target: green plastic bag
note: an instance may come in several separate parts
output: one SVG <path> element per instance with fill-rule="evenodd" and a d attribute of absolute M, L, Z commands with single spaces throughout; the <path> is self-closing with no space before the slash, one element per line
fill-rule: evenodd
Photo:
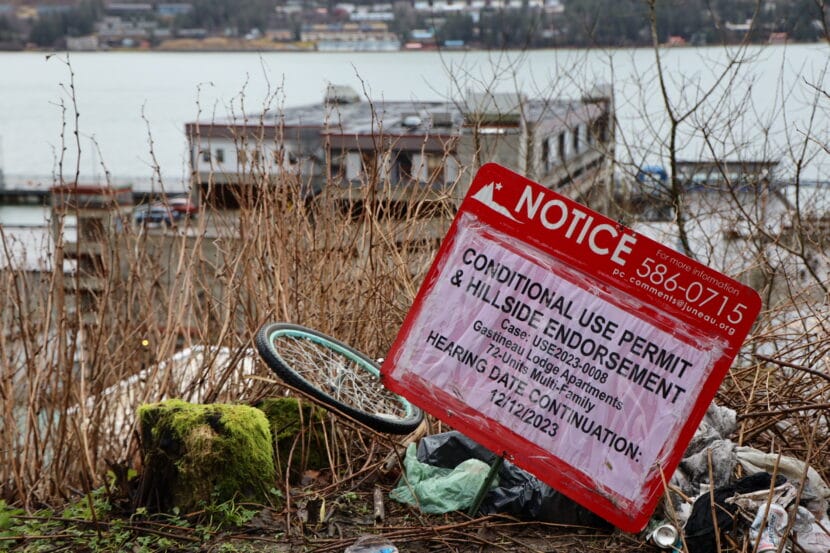
<path fill-rule="evenodd" d="M 417 458 L 415 444 L 409 444 L 404 461 L 405 474 L 398 486 L 390 493 L 390 497 L 399 502 L 418 506 L 423 513 L 438 514 L 467 509 L 471 506 L 486 478 L 490 469 L 488 464 L 477 459 L 467 459 L 453 469 L 437 467 L 420 462 Z M 491 489 L 499 484 L 496 477 L 491 485 Z"/>

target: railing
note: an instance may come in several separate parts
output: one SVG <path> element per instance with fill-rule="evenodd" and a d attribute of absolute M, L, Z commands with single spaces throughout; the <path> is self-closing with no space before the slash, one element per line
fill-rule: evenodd
<path fill-rule="evenodd" d="M 131 188 L 103 188 L 82 186 L 76 188 L 67 186 L 52 189 L 52 206 L 56 209 L 105 209 L 120 206 L 129 206 L 133 204 L 133 196 Z"/>
<path fill-rule="evenodd" d="M 7 191 L 47 191 L 54 186 L 71 184 L 74 180 L 74 176 L 65 175 L 62 183 L 55 175 L 17 174 L 11 174 L 5 173 L 3 177 L 1 188 Z M 162 188 L 157 179 L 150 176 L 111 176 L 107 178 L 93 176 L 92 178 L 81 177 L 80 182 L 85 185 L 101 187 L 110 186 L 117 189 L 129 185 L 135 193 L 160 193 Z M 163 175 L 164 192 L 171 193 L 180 193 L 189 187 L 180 175 L 174 176 Z"/>

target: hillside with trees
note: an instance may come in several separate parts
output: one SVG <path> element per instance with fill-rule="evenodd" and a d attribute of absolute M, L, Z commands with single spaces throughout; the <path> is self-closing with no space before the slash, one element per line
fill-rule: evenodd
<path fill-rule="evenodd" d="M 0 12 L 0 48 L 65 48 L 68 38 L 92 35 L 115 25 L 142 32 L 137 40 L 105 41 L 107 47 L 144 45 L 151 48 L 165 39 L 183 36 L 211 37 L 280 36 L 279 41 L 300 41 L 304 29 L 314 25 L 339 26 L 350 22 L 364 27 L 371 21 L 386 28 L 404 43 L 426 35 L 425 46 L 453 43 L 475 48 L 508 48 L 642 46 L 651 44 L 649 7 L 653 4 L 660 41 L 699 45 L 749 41 L 766 43 L 773 35 L 793 41 L 820 41 L 829 22 L 826 2 L 813 0 L 709 0 L 598 0 L 524 1 L 521 5 L 503 2 L 478 9 L 469 4 L 458 10 L 457 3 L 400 1 L 392 3 L 358 2 L 343 3 L 331 1 L 299 2 L 281 0 L 197 0 L 174 4 L 126 2 L 112 3 L 101 0 L 82 0 L 68 2 L 7 4 Z"/>

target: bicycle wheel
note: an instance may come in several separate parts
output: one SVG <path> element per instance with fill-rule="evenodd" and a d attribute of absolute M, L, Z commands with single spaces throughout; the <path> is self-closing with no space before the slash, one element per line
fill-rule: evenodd
<path fill-rule="evenodd" d="M 258 351 L 270 368 L 284 381 L 322 404 L 380 432 L 399 434 L 409 434 L 423 421 L 423 412 L 403 398 L 386 389 L 380 381 L 380 372 L 377 364 L 361 353 L 337 340 L 319 332 L 302 326 L 285 323 L 271 323 L 259 328 L 255 340 Z"/>

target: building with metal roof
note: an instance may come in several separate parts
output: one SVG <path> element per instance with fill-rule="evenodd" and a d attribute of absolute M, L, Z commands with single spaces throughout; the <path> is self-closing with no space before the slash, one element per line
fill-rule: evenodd
<path fill-rule="evenodd" d="M 330 86 L 320 103 L 246 117 L 187 123 L 186 127 L 192 171 L 200 201 L 211 207 L 232 208 L 257 197 L 257 186 L 287 178 L 300 182 L 305 195 L 316 195 L 325 189 L 330 194 L 351 194 L 357 186 L 382 189 L 387 199 L 403 198 L 416 189 L 422 194 L 461 199 L 476 168 L 487 162 L 497 162 L 547 186 L 576 197 L 585 194 L 607 176 L 604 171 L 613 153 L 613 102 L 609 93 L 600 93 L 573 100 L 535 99 L 519 94 L 469 93 L 459 101 L 398 101 L 365 99 L 348 87 Z"/>

